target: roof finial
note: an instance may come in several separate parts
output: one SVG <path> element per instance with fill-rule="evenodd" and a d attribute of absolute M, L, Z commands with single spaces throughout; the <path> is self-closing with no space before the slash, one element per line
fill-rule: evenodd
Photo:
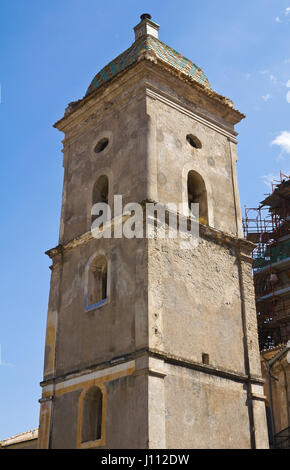
<path fill-rule="evenodd" d="M 140 16 L 141 22 L 134 28 L 135 34 L 135 40 L 139 39 L 141 37 L 146 35 L 150 35 L 158 39 L 158 35 L 159 25 L 152 21 L 151 16 L 149 13 L 145 13 Z"/>
<path fill-rule="evenodd" d="M 142 20 L 146 19 L 150 19 L 151 21 L 152 17 L 149 13 L 145 13 L 141 15 L 140 18 Z"/>

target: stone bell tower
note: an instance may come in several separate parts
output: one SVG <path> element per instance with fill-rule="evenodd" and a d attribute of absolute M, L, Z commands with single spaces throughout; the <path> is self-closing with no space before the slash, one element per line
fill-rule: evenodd
<path fill-rule="evenodd" d="M 236 173 L 236 134 L 234 127 L 243 117 L 230 100 L 215 93 L 203 71 L 192 62 L 158 39 L 159 26 L 146 13 L 135 28 L 135 40 L 129 48 L 106 66 L 94 77 L 84 98 L 69 105 L 63 118 L 54 125 L 64 133 L 63 150 L 64 182 L 59 245 L 47 252 L 52 261 L 52 268 L 47 325 L 43 388 L 40 416 L 39 448 L 264 448 L 268 447 L 264 400 L 257 337 L 254 297 L 251 273 L 251 244 L 242 239 L 240 207 Z M 166 207 L 170 203 L 199 203 L 199 244 L 193 249 L 182 249 L 178 240 L 168 236 L 148 238 L 104 237 L 97 239 L 92 236 L 91 225 L 95 218 L 91 207 L 98 202 L 105 202 L 112 206 L 114 195 L 122 195 L 124 205 L 133 201 L 138 203 L 157 202 Z M 113 213 L 113 225 L 122 227 L 124 220 Z M 179 215 L 188 219 L 189 212 Z"/>

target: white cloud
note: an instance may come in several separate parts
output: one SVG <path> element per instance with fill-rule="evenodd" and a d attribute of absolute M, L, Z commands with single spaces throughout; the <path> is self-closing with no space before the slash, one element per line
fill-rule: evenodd
<path fill-rule="evenodd" d="M 272 83 L 276 85 L 276 84 L 280 85 L 283 84 L 279 81 L 278 81 L 277 77 L 273 75 L 273 74 L 268 71 L 270 70 L 261 70 L 259 73 L 262 75 L 264 75 L 268 77 Z"/>
<path fill-rule="evenodd" d="M 271 95 L 269 94 L 265 94 L 267 95 L 262 96 L 262 99 L 266 102 L 270 99 Z"/>
<path fill-rule="evenodd" d="M 286 84 L 286 87 L 289 88 L 290 88 L 290 80 L 288 80 Z"/>
<path fill-rule="evenodd" d="M 283 180 L 284 176 L 288 175 L 290 174 L 289 169 L 283 168 L 282 168 L 282 169 L 280 174 L 270 173 L 266 175 L 260 176 L 260 180 L 261 178 L 263 181 L 270 190 L 272 193 L 272 183 L 275 185 L 281 181 L 281 175 Z"/>
<path fill-rule="evenodd" d="M 278 179 L 279 177 L 280 176 L 272 173 L 269 174 L 261 176 L 260 177 L 268 188 L 272 191 L 272 183 L 273 181 Z"/>
<path fill-rule="evenodd" d="M 264 75 L 274 84 L 272 85 L 279 86 L 285 86 L 285 82 L 280 81 L 280 80 L 268 70 L 261 70 L 258 72 L 262 75 Z M 286 61 L 285 59 L 285 63 L 287 63 Z M 290 58 L 289 61 L 290 63 Z"/>
<path fill-rule="evenodd" d="M 278 15 L 275 19 L 276 22 L 281 23 L 281 20 Z"/>
<path fill-rule="evenodd" d="M 287 7 L 285 10 L 285 14 L 287 17 L 290 13 L 290 7 Z"/>
<path fill-rule="evenodd" d="M 271 145 L 278 145 L 281 149 L 282 153 L 284 153 L 285 152 L 290 154 L 290 132 L 286 131 L 282 131 L 278 137 L 271 142 Z"/>

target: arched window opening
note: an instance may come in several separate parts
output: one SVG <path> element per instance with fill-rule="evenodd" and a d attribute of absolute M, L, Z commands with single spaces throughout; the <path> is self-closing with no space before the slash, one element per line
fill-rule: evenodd
<path fill-rule="evenodd" d="M 202 146 L 201 142 L 197 137 L 192 135 L 193 134 L 188 134 L 186 137 L 186 139 L 190 145 L 194 148 L 198 149 L 202 148 Z"/>
<path fill-rule="evenodd" d="M 95 184 L 93 189 L 92 202 L 92 206 L 93 206 L 98 203 L 104 203 L 108 204 L 108 200 L 109 184 L 108 177 L 105 175 L 101 175 L 98 179 Z M 97 218 L 102 215 L 102 211 L 99 215 L 92 215 L 91 220 L 91 224 Z"/>
<path fill-rule="evenodd" d="M 98 387 L 91 387 L 87 392 L 83 400 L 83 406 L 82 429 L 82 442 L 95 441 L 101 439 L 102 431 L 102 407 L 103 397 L 101 389 Z"/>
<path fill-rule="evenodd" d="M 107 263 L 107 258 L 103 255 L 99 255 L 94 259 L 89 268 L 88 282 L 87 301 L 87 306 L 90 306 L 102 303 L 107 299 L 107 270 L 108 272 Z"/>
<path fill-rule="evenodd" d="M 195 171 L 191 170 L 188 174 L 187 184 L 188 196 L 188 206 L 191 210 L 191 203 L 199 203 L 199 222 L 204 225 L 208 225 L 208 213 L 207 194 L 205 184 L 203 178 Z"/>

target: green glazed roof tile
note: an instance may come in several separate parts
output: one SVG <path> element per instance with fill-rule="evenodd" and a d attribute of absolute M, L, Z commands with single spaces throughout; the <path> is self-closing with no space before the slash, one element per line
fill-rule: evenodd
<path fill-rule="evenodd" d="M 135 62 L 138 54 L 142 49 L 151 50 L 156 54 L 157 58 L 189 76 L 197 82 L 209 89 L 211 89 L 209 82 L 202 70 L 191 61 L 175 50 L 165 44 L 158 39 L 152 36 L 147 35 L 140 38 L 132 44 L 132 46 L 125 51 L 103 68 L 93 79 L 86 93 L 86 95 L 90 94 L 91 92 L 100 87 L 103 83 L 107 82 L 119 73 L 123 71 Z"/>

